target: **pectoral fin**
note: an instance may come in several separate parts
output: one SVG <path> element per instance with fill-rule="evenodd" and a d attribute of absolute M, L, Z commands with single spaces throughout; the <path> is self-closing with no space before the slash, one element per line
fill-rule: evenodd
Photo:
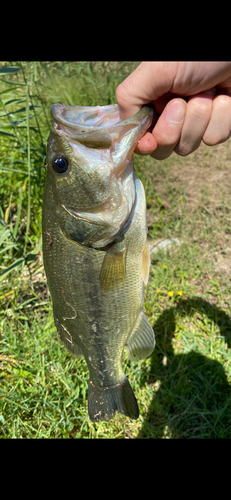
<path fill-rule="evenodd" d="M 126 259 L 126 254 L 127 250 L 126 249 L 122 251 L 114 248 L 110 248 L 105 255 L 102 265 L 100 275 L 100 279 L 101 285 L 104 290 L 113 290 L 120 286 L 124 282 L 126 275 L 125 263 Z"/>
<path fill-rule="evenodd" d="M 150 260 L 150 255 L 149 246 L 147 242 L 142 253 L 142 278 L 144 282 L 145 285 L 147 285 L 149 276 Z"/>
<path fill-rule="evenodd" d="M 154 349 L 155 345 L 155 339 L 154 332 L 148 320 L 143 311 L 142 311 L 139 316 L 134 328 L 133 332 L 130 338 L 126 349 L 128 356 L 131 361 L 137 361 L 147 357 L 151 354 Z"/>

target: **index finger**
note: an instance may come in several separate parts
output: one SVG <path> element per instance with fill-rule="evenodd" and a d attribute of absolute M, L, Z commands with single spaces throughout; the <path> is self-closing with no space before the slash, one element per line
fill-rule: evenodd
<path fill-rule="evenodd" d="M 142 106 L 157 99 L 170 90 L 174 79 L 177 68 L 177 63 L 147 62 L 143 62 L 116 88 L 116 96 L 119 107 L 120 116 L 121 120 L 127 119 L 137 113 Z"/>

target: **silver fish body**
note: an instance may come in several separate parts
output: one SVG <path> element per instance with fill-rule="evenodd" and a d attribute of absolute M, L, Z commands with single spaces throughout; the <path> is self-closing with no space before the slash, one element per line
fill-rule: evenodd
<path fill-rule="evenodd" d="M 44 264 L 53 304 L 54 321 L 61 340 L 73 355 L 78 356 L 83 354 L 89 369 L 88 411 L 92 421 L 108 420 L 113 417 L 116 410 L 134 419 L 138 417 L 139 411 L 136 399 L 122 367 L 122 357 L 125 345 L 130 359 L 138 360 L 151 354 L 155 345 L 154 333 L 143 311 L 144 286 L 147 282 L 150 262 L 147 242 L 146 205 L 144 189 L 133 168 L 132 153 L 138 141 L 151 124 L 154 112 L 152 106 L 145 106 L 132 118 L 119 123 L 118 105 L 89 108 L 65 106 L 57 104 L 52 107 L 53 126 L 48 142 L 47 153 L 48 163 L 43 205 L 43 248 Z"/>

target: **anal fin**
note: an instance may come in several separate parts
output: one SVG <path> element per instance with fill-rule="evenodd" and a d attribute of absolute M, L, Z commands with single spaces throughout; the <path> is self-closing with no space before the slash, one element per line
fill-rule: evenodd
<path fill-rule="evenodd" d="M 148 357 L 153 351 L 155 346 L 155 337 L 154 332 L 148 320 L 143 311 L 142 311 L 139 316 L 136 322 L 134 329 L 130 338 L 126 349 L 128 356 L 131 361 L 137 361 L 144 358 Z"/>
<path fill-rule="evenodd" d="M 100 280 L 102 288 L 106 291 L 114 290 L 118 287 L 124 282 L 126 275 L 125 260 L 127 249 L 123 250 L 119 250 L 113 247 L 106 252 L 102 265 L 100 275 Z"/>

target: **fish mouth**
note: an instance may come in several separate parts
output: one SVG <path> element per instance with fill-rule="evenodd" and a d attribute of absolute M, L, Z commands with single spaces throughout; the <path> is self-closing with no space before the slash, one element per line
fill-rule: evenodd
<path fill-rule="evenodd" d="M 99 161 L 100 169 L 102 161 L 110 173 L 110 179 L 117 178 L 117 187 L 111 183 L 106 199 L 81 212 L 78 208 L 70 207 L 65 209 L 73 219 L 79 220 L 79 224 L 84 229 L 84 221 L 91 224 L 91 228 L 95 225 L 102 228 L 89 234 L 82 243 L 95 248 L 103 247 L 113 241 L 127 222 L 131 213 L 136 199 L 135 188 L 135 171 L 133 166 L 132 155 L 137 143 L 151 125 L 154 117 L 154 106 L 151 104 L 143 107 L 132 117 L 120 122 L 118 105 L 114 104 L 106 106 L 84 107 L 63 105 L 58 103 L 51 106 L 51 115 L 53 119 L 53 127 L 56 133 L 66 138 L 73 149 L 73 156 L 81 154 L 82 158 L 88 156 L 87 163 L 89 168 L 89 163 L 95 164 Z M 114 192 L 118 193 L 117 199 Z"/>
<path fill-rule="evenodd" d="M 137 128 L 139 121 L 142 136 L 151 124 L 153 120 L 154 112 L 154 107 L 151 103 L 145 106 L 134 116 L 125 120 L 120 121 L 118 104 L 114 104 L 105 106 L 85 106 L 87 107 L 63 105 L 59 103 L 52 105 L 50 112 L 53 119 L 57 124 L 61 125 L 63 132 L 67 134 L 71 138 L 83 144 L 87 147 L 98 149 L 109 149 L 114 141 L 118 141 L 121 135 L 134 128 Z M 147 122 L 147 117 L 149 124 L 145 126 L 145 131 L 142 131 L 142 121 Z M 140 136 L 137 141 L 141 138 Z"/>

